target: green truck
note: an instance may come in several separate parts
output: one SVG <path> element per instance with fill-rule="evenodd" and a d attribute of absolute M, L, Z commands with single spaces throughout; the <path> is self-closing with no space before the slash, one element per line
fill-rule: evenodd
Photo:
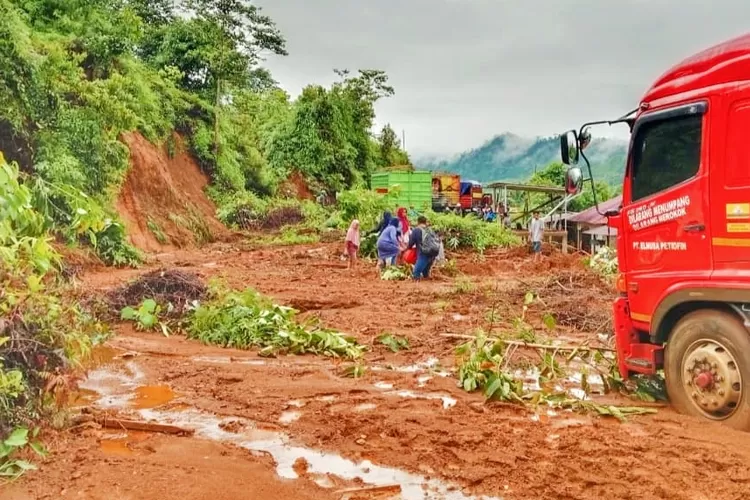
<path fill-rule="evenodd" d="M 379 172 L 372 175 L 371 182 L 372 189 L 379 193 L 385 194 L 391 191 L 395 187 L 399 188 L 395 199 L 398 206 L 408 207 L 412 207 L 423 210 L 432 206 L 432 173 L 428 171 L 416 171 L 410 172 L 395 171 L 391 172 Z"/>

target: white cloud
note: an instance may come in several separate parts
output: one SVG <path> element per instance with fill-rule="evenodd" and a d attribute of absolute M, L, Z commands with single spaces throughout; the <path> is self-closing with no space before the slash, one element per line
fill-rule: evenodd
<path fill-rule="evenodd" d="M 390 122 L 397 131 L 405 129 L 408 150 L 415 154 L 455 152 L 475 147 L 494 135 L 507 131 L 526 136 L 551 135 L 589 120 L 614 118 L 635 107 L 650 83 L 679 60 L 710 45 L 744 33 L 750 14 L 750 3 L 745 0 L 619 0 L 279 0 L 256 1 L 275 20 L 288 39 L 288 58 L 271 57 L 266 63 L 283 86 L 295 96 L 309 82 L 328 84 L 334 80 L 333 68 L 379 68 L 388 72 L 397 95 L 378 104 L 379 124 Z M 626 136 L 624 128 L 596 129 L 598 135 Z"/>

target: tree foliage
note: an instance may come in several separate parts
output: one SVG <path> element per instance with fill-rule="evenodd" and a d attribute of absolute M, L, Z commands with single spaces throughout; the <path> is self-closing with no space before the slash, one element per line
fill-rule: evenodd
<path fill-rule="evenodd" d="M 560 187 L 564 186 L 565 178 L 567 168 L 562 162 L 552 162 L 543 169 L 535 173 L 527 182 L 532 185 Z M 591 182 L 586 182 L 580 195 L 569 202 L 568 206 L 568 210 L 573 211 L 582 211 L 595 205 Z M 608 183 L 600 181 L 594 181 L 593 185 L 593 189 L 596 193 L 596 202 L 600 203 L 614 197 L 620 190 L 612 188 Z M 539 203 L 543 202 L 543 195 L 535 195 L 532 199 L 532 203 L 536 202 Z"/>
<path fill-rule="evenodd" d="M 384 149 L 371 134 L 377 100 L 394 94 L 386 74 L 379 70 L 337 71 L 340 79 L 329 87 L 309 85 L 295 101 L 279 88 L 270 73 L 260 65 L 267 54 L 286 55 L 285 39 L 272 20 L 253 4 L 239 0 L 188 0 L 179 5 L 171 0 L 0 0 L 0 150 L 32 176 L 36 202 L 47 226 L 62 234 L 67 241 L 89 243 L 115 263 L 133 262 L 135 255 L 127 246 L 110 207 L 128 168 L 128 150 L 119 139 L 124 132 L 139 131 L 155 144 L 164 141 L 176 130 L 184 135 L 204 170 L 214 178 L 211 193 L 221 202 L 255 195 L 270 196 L 292 171 L 298 171 L 319 190 L 331 192 L 367 182 L 373 170 L 406 158 L 395 143 Z M 76 209 L 102 220 L 77 226 Z"/>

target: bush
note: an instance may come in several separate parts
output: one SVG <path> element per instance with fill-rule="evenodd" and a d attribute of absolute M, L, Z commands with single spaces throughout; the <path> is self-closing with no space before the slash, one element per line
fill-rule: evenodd
<path fill-rule="evenodd" d="M 19 182 L 17 166 L 5 163 L 0 154 L 0 285 L 2 289 L 0 296 L 0 435 L 4 435 L 16 426 L 25 425 L 40 417 L 50 408 L 48 402 L 63 404 L 72 387 L 72 379 L 66 375 L 90 350 L 92 336 L 102 334 L 101 326 L 75 306 L 62 300 L 58 266 L 60 257 L 51 246 L 43 215 L 33 208 L 31 191 Z M 48 398 L 50 391 L 54 397 Z"/>
<path fill-rule="evenodd" d="M 293 309 L 276 305 L 253 290 L 247 289 L 241 292 L 215 293 L 215 299 L 200 306 L 193 313 L 187 326 L 188 335 L 205 343 L 240 349 L 261 348 L 260 356 L 275 356 L 281 354 L 302 354 L 309 353 L 353 359 L 361 357 L 363 349 L 354 339 L 333 331 L 322 328 L 313 320 L 304 325 L 297 323 Z"/>
<path fill-rule="evenodd" d="M 362 189 L 355 189 L 339 193 L 337 200 L 338 207 L 342 224 L 341 228 L 345 230 L 353 219 L 358 219 L 360 222 L 360 227 L 365 231 L 376 226 L 384 211 L 388 210 L 393 211 L 396 204 L 395 202 L 397 191 L 394 190 L 385 195 L 370 190 Z"/>
<path fill-rule="evenodd" d="M 454 214 L 440 214 L 430 213 L 428 217 L 431 227 L 442 234 L 445 247 L 452 250 L 470 248 L 482 252 L 487 249 L 497 247 L 509 247 L 521 244 L 520 239 L 500 224 L 486 222 L 474 217 L 464 217 Z"/>

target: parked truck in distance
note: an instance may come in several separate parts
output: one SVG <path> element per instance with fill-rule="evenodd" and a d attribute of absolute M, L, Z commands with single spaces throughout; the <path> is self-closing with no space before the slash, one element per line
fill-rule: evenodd
<path fill-rule="evenodd" d="M 434 212 L 456 211 L 462 214 L 467 214 L 481 209 L 484 204 L 492 205 L 492 195 L 483 194 L 482 185 L 474 181 L 461 181 L 459 174 L 443 173 L 434 173 L 427 171 L 384 171 L 373 174 L 371 181 L 372 190 L 384 194 L 390 192 L 395 186 L 399 186 L 396 202 L 401 206 L 412 207 L 422 210 L 430 207 Z"/>
<path fill-rule="evenodd" d="M 677 411 L 724 423 L 737 429 L 750 430 L 750 140 L 750 34 L 702 51 L 668 70 L 647 90 L 637 109 L 617 120 L 590 123 L 561 135 L 562 161 L 567 164 L 566 189 L 571 195 L 580 192 L 585 181 L 579 161 L 582 157 L 591 181 L 591 167 L 584 152 L 591 139 L 590 125 L 624 123 L 630 127 L 631 137 L 623 185 L 622 208 L 606 212 L 610 226 L 618 230 L 617 250 L 620 275 L 617 281 L 618 298 L 614 301 L 614 325 L 620 375 L 654 374 L 663 368 L 670 400 Z"/>

